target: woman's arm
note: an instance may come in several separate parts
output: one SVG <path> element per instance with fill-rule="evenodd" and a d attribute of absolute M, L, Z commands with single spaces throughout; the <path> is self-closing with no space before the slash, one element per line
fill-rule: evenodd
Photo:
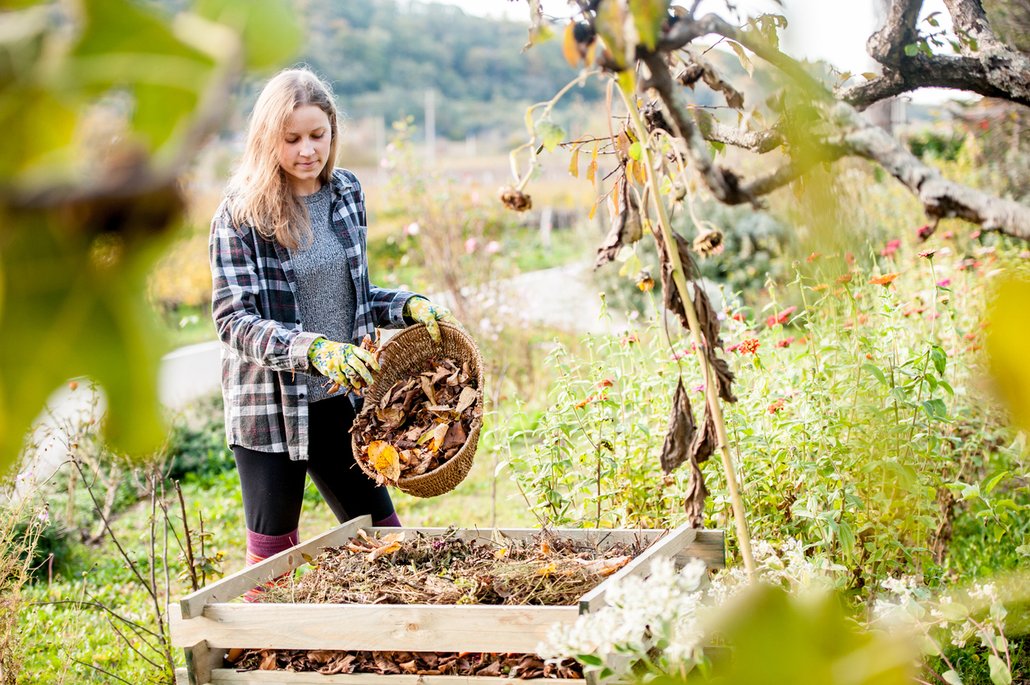
<path fill-rule="evenodd" d="M 262 317 L 258 304 L 261 285 L 258 278 L 253 247 L 245 234 L 241 234 L 232 224 L 229 213 L 222 208 L 213 219 L 209 247 L 210 262 L 213 281 L 212 312 L 219 339 L 245 360 L 277 370 L 290 370 L 312 373 L 308 353 L 311 344 L 322 334 L 300 332 L 299 321 L 282 322 Z M 289 284 L 284 281 L 268 286 L 289 289 Z"/>

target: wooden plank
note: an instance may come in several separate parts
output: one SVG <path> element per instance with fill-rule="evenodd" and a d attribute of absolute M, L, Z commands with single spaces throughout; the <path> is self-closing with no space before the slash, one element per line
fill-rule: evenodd
<path fill-rule="evenodd" d="M 207 685 L 211 682 L 213 669 L 223 667 L 224 648 L 211 648 L 205 640 L 198 643 L 184 649 L 185 655 L 187 682 L 191 685 Z"/>
<path fill-rule="evenodd" d="M 554 622 L 574 622 L 578 614 L 576 606 L 396 605 L 375 605 L 235 603 L 206 605 L 201 616 L 189 619 L 172 616 L 172 644 L 176 647 L 190 647 L 205 639 L 210 646 L 223 648 L 322 649 L 403 651 L 534 652 Z"/>
<path fill-rule="evenodd" d="M 724 534 L 723 530 L 713 529 L 699 529 L 695 539 L 675 555 L 678 565 L 684 565 L 692 558 L 698 558 L 704 561 L 709 569 L 724 569 L 726 565 Z"/>
<path fill-rule="evenodd" d="M 621 569 L 595 588 L 583 595 L 579 602 L 579 609 L 580 613 L 595 611 L 604 605 L 604 597 L 607 586 L 629 576 L 646 574 L 650 569 L 651 562 L 660 556 L 673 557 L 695 540 L 698 531 L 684 524 L 668 533 L 638 555 Z"/>
<path fill-rule="evenodd" d="M 525 685 L 526 680 L 498 677 L 454 676 L 440 675 L 410 675 L 346 674 L 326 675 L 308 672 L 262 671 L 238 672 L 230 669 L 220 669 L 213 672 L 212 685 L 267 685 L 271 684 L 292 685 L 483 685 Z M 549 679 L 534 679 L 548 684 L 555 683 L 576 683 L 583 685 L 585 681 L 577 679 Z"/>
<path fill-rule="evenodd" d="M 371 526 L 371 517 L 367 515 L 349 520 L 328 532 L 246 568 L 185 597 L 181 601 L 182 617 L 187 619 L 199 616 L 206 604 L 227 601 L 237 598 L 248 590 L 295 569 L 306 563 L 302 555 L 316 556 L 322 548 L 343 544 L 360 528 L 367 528 Z"/>

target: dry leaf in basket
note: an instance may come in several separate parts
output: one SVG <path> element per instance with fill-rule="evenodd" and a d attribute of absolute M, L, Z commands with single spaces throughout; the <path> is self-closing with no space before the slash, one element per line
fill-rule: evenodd
<path fill-rule="evenodd" d="M 396 484 L 399 479 L 416 476 L 434 470 L 455 456 L 465 444 L 475 419 L 482 415 L 480 392 L 468 363 L 441 356 L 434 356 L 428 360 L 420 373 L 407 376 L 390 387 L 372 411 L 363 412 L 352 428 L 359 448 L 356 457 L 371 467 L 379 484 Z"/>

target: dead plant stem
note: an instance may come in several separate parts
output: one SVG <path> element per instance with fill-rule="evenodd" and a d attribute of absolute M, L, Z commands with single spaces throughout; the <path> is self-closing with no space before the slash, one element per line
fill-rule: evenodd
<path fill-rule="evenodd" d="M 673 279 L 687 315 L 690 331 L 695 343 L 695 352 L 705 376 L 705 393 L 715 426 L 727 484 L 734 514 L 737 535 L 745 568 L 752 580 L 755 574 L 755 567 L 745 513 L 728 444 L 727 431 L 716 391 L 711 381 L 714 375 L 707 357 L 708 347 L 701 337 L 699 320 L 690 295 L 675 239 L 665 206 L 661 199 L 660 188 L 656 178 L 649 144 L 641 145 L 642 162 L 646 171 L 646 177 L 673 272 Z M 630 96 L 619 88 L 637 134 L 638 140 L 648 141 L 648 133 Z"/>

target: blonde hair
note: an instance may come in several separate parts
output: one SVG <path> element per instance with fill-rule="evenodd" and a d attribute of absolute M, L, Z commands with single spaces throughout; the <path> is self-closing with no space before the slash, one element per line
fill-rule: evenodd
<path fill-rule="evenodd" d="M 229 182 L 227 192 L 232 220 L 236 226 L 251 225 L 263 236 L 291 249 L 310 242 L 311 232 L 306 206 L 294 193 L 280 164 L 279 151 L 288 119 L 295 109 L 308 105 L 318 106 L 329 118 L 331 138 L 328 159 L 318 178 L 323 184 L 330 183 L 336 157 L 339 125 L 337 109 L 330 87 L 306 67 L 281 71 L 266 84 L 257 100 L 249 120 L 246 144 L 242 160 Z"/>

